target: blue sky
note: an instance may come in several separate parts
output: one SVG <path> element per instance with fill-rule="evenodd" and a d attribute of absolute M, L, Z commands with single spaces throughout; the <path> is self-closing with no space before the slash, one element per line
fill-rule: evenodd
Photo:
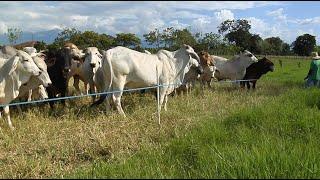
<path fill-rule="evenodd" d="M 223 21 L 227 19 L 248 19 L 252 27 L 250 31 L 253 33 L 258 33 L 263 38 L 274 36 L 279 37 L 288 43 L 292 43 L 297 36 L 308 33 L 316 36 L 317 44 L 320 44 L 320 2 L 312 1 L 224 1 L 169 1 L 165 2 L 159 1 L 135 1 L 131 2 L 125 1 L 81 1 L 77 2 L 71 1 L 31 1 L 27 2 L 9 1 L 0 1 L 0 34 L 6 33 L 8 27 L 18 27 L 25 31 L 35 32 L 59 28 L 74 27 L 80 30 L 91 30 L 112 35 L 123 32 L 131 32 L 140 35 L 144 34 L 155 28 L 173 27 L 178 28 L 191 27 L 192 32 L 217 32 L 217 26 Z"/>

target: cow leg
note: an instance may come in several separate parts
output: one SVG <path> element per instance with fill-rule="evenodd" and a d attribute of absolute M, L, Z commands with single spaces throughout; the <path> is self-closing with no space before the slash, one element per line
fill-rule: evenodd
<path fill-rule="evenodd" d="M 14 130 L 14 128 L 11 121 L 10 116 L 9 106 L 5 106 L 4 109 L 4 115 L 6 118 L 9 126 L 11 130 Z"/>
<path fill-rule="evenodd" d="M 247 88 L 250 89 L 250 83 L 251 82 L 247 81 L 246 80 Z"/>
<path fill-rule="evenodd" d="M 32 101 L 32 90 L 31 88 L 28 92 L 28 101 L 27 99 L 28 103 L 30 101 Z"/>
<path fill-rule="evenodd" d="M 48 95 L 48 97 L 49 99 L 54 98 L 54 94 L 52 89 L 53 88 L 49 87 L 47 88 L 46 88 Z M 54 107 L 54 101 L 49 101 L 50 109 L 52 110 Z"/>
<path fill-rule="evenodd" d="M 168 96 L 166 94 L 164 97 L 164 111 L 167 111 L 167 106 Z"/>
<path fill-rule="evenodd" d="M 66 97 L 66 91 L 62 91 L 64 92 L 61 92 L 61 97 Z M 65 105 L 65 99 L 62 99 L 61 102 L 64 107 Z"/>
<path fill-rule="evenodd" d="M 213 90 L 213 87 L 211 85 L 211 80 L 209 81 L 207 81 L 208 88 L 211 90 Z"/>
<path fill-rule="evenodd" d="M 118 81 L 114 81 L 113 90 L 114 91 L 121 91 L 119 92 L 115 92 L 113 95 L 114 103 L 119 113 L 123 115 L 125 118 L 126 116 L 122 108 L 121 103 L 121 97 L 123 93 L 124 85 L 125 85 L 126 77 L 122 77 L 124 78 L 119 78 Z"/>
<path fill-rule="evenodd" d="M 244 88 L 246 84 L 246 82 L 242 81 L 240 81 L 240 88 Z"/>
<path fill-rule="evenodd" d="M 91 82 L 89 82 L 89 90 L 90 94 L 96 93 L 94 84 Z M 92 96 L 92 100 L 94 103 L 96 96 L 96 95 L 92 95 L 91 98 Z M 85 86 L 87 87 L 87 83 L 88 84 L 87 82 Z"/>
<path fill-rule="evenodd" d="M 255 89 L 256 83 L 256 81 L 251 82 L 253 83 L 252 88 Z"/>
<path fill-rule="evenodd" d="M 73 76 L 74 80 L 74 84 L 73 85 L 78 95 L 81 95 L 82 94 L 79 87 L 79 78 L 80 80 L 79 76 Z"/>
<path fill-rule="evenodd" d="M 200 82 L 201 90 L 204 90 L 204 81 L 202 79 Z"/>
<path fill-rule="evenodd" d="M 19 112 L 19 114 L 22 114 L 22 112 L 23 114 L 22 109 L 20 105 L 18 105 L 16 106 Z"/>
<path fill-rule="evenodd" d="M 115 104 L 117 109 L 119 113 L 123 115 L 125 118 L 126 116 L 122 108 L 121 104 L 121 100 L 122 92 L 118 92 L 120 93 L 115 93 L 114 96 L 114 104 Z"/>
<path fill-rule="evenodd" d="M 85 94 L 88 95 L 90 92 L 91 94 L 91 91 L 90 86 L 88 90 L 88 83 L 84 82 L 83 82 L 85 90 Z"/>
<path fill-rule="evenodd" d="M 164 101 L 166 97 L 166 95 L 167 87 L 161 87 L 160 90 L 159 95 L 160 93 L 160 101 L 159 108 L 161 112 L 161 108 Z M 166 99 L 164 107 L 166 112 L 167 109 L 166 106 L 167 99 Z"/>

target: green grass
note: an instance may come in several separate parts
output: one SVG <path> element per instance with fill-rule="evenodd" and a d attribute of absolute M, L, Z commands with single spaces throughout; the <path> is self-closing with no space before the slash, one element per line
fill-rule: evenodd
<path fill-rule="evenodd" d="M 0 137 L 0 174 L 2 178 L 43 178 L 47 177 L 62 178 L 68 177 L 73 178 L 320 178 L 319 146 L 320 92 L 317 88 L 303 89 L 303 79 L 308 71 L 309 61 L 301 60 L 301 67 L 297 67 L 298 60 L 292 60 L 284 59 L 282 69 L 277 60 L 273 60 L 276 66 L 275 72 L 268 73 L 259 80 L 255 91 L 240 90 L 229 84 L 215 84 L 215 91 L 206 90 L 202 93 L 199 89 L 195 89 L 189 96 L 169 97 L 167 112 L 161 111 L 161 129 L 157 126 L 155 98 L 150 95 L 127 94 L 123 99 L 123 108 L 129 118 L 123 118 L 114 111 L 106 113 L 103 106 L 93 109 L 88 108 L 91 99 L 72 100 L 65 109 L 59 107 L 57 111 L 50 113 L 47 106 L 29 109 L 22 116 L 14 112 L 12 114 L 17 131 L 11 133 L 3 122 Z"/>

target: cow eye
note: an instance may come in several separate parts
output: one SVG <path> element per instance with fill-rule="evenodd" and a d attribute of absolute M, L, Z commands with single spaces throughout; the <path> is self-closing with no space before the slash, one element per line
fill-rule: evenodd
<path fill-rule="evenodd" d="M 253 55 L 252 54 L 248 54 L 248 57 L 252 57 Z"/>

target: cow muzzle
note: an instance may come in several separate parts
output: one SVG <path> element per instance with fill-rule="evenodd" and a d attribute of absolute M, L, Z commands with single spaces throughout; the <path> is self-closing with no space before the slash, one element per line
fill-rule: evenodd
<path fill-rule="evenodd" d="M 197 73 L 199 74 L 203 74 L 204 71 L 202 67 L 200 65 L 197 69 Z"/>
<path fill-rule="evenodd" d="M 270 71 L 273 72 L 275 68 L 273 67 L 275 66 L 270 66 Z"/>
<path fill-rule="evenodd" d="M 69 68 L 65 68 L 64 70 L 63 68 L 63 76 L 66 78 L 71 70 Z"/>

